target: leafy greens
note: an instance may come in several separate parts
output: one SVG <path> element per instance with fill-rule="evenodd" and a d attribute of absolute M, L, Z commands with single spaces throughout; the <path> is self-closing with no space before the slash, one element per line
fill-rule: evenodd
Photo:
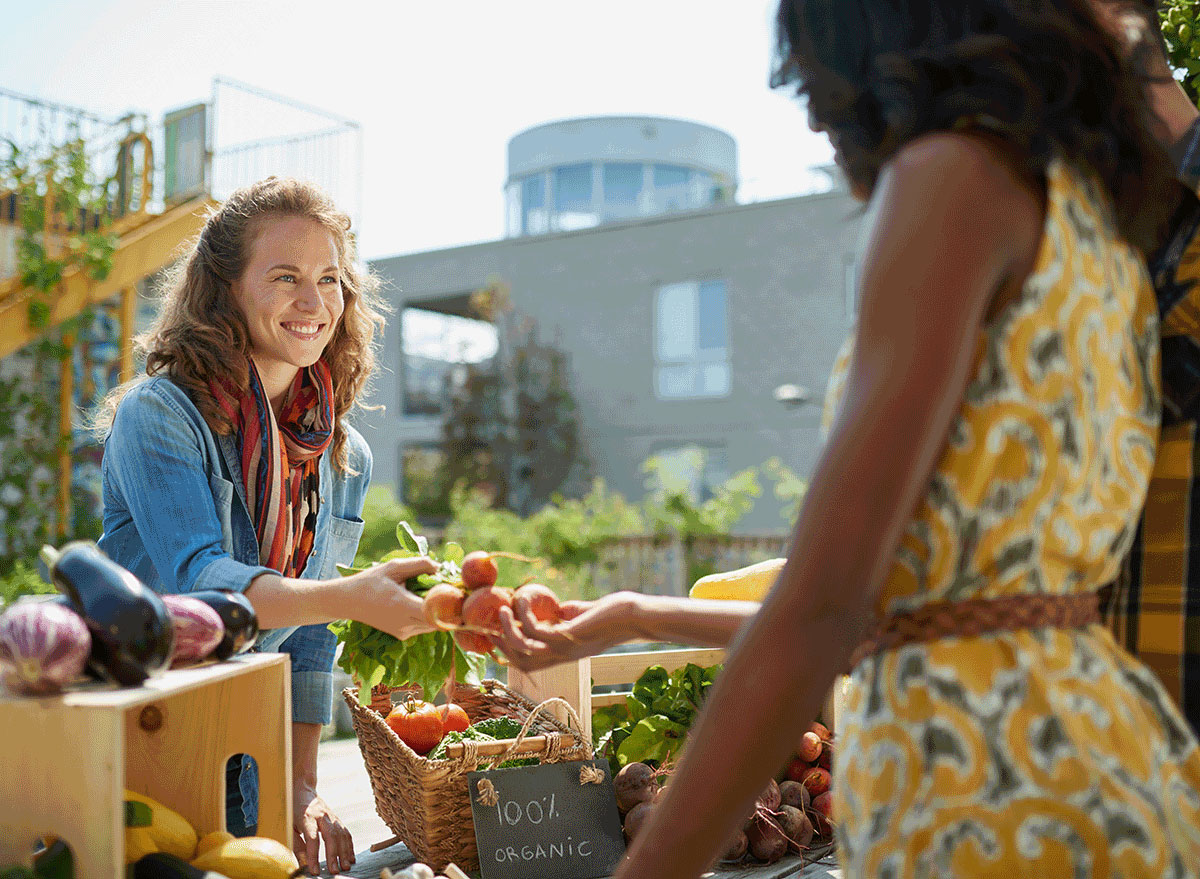
<path fill-rule="evenodd" d="M 372 687 L 381 683 L 390 687 L 419 686 L 425 698 L 432 698 L 449 677 L 453 663 L 456 679 L 462 683 L 479 684 L 484 672 L 485 659 L 482 655 L 465 653 L 454 641 L 451 633 L 442 631 L 420 634 L 402 641 L 365 623 L 351 620 L 339 620 L 328 625 L 342 645 L 339 667 L 359 683 L 359 703 L 368 704 Z M 446 582 L 461 584 L 461 569 L 459 564 L 464 556 L 462 546 L 449 542 L 442 548 L 440 560 L 431 553 L 426 538 L 416 534 L 406 521 L 397 525 L 397 538 L 400 548 L 386 554 L 380 561 L 426 555 L 439 565 L 434 575 L 421 575 L 406 582 L 407 589 L 422 597 L 435 585 Z M 366 569 L 339 566 L 339 570 L 346 576 Z"/>
<path fill-rule="evenodd" d="M 614 773 L 629 762 L 644 762 L 658 766 L 679 755 L 691 725 L 723 666 L 719 664 L 706 668 L 689 663 L 669 675 L 661 665 L 651 666 L 636 681 L 624 705 L 613 705 L 597 709 L 593 714 L 593 730 L 598 742 L 597 751 L 608 758 Z"/>

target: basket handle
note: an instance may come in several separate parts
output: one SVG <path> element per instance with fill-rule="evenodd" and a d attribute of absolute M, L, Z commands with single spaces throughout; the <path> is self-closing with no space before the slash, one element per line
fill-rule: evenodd
<path fill-rule="evenodd" d="M 497 765 L 512 757 L 525 739 L 536 717 L 550 706 L 559 705 L 565 708 L 568 714 L 569 726 L 577 742 L 584 742 L 582 724 L 578 715 L 570 703 L 560 697 L 551 697 L 536 705 L 528 715 L 519 733 L 509 746 L 500 754 L 491 760 L 488 767 L 493 768 Z M 551 733 L 546 735 L 547 745 L 558 739 L 558 733 Z"/>

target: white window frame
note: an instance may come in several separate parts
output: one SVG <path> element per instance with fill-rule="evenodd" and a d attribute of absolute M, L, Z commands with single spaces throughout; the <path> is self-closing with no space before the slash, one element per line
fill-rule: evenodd
<path fill-rule="evenodd" d="M 729 325 L 729 282 L 718 278 L 706 278 L 701 280 L 662 284 L 656 288 L 654 299 L 653 331 L 654 371 L 653 382 L 656 399 L 666 401 L 724 399 L 732 394 L 732 364 Z M 689 356 L 678 358 L 667 358 L 662 355 L 662 298 L 666 294 L 690 287 L 693 293 L 692 322 L 691 331 L 695 344 Z M 701 284 L 720 282 L 724 288 L 725 326 L 725 339 L 723 348 L 703 349 L 699 348 L 699 293 Z M 664 393 L 662 377 L 664 370 L 682 367 L 694 369 L 693 391 L 685 394 Z M 703 389 L 702 369 L 715 365 L 724 366 L 726 381 L 724 390 L 719 392 L 708 392 Z"/>

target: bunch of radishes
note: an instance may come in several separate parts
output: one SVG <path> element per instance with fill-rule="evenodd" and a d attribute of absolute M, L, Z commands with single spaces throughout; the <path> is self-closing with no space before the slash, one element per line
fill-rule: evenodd
<path fill-rule="evenodd" d="M 817 833 L 823 837 L 831 834 L 830 823 L 832 819 L 831 775 L 834 737 L 828 728 L 818 722 L 813 722 L 801 738 L 796 755 L 790 762 L 786 770 L 787 779 L 803 786 L 810 801 L 810 809 Z"/>
<path fill-rule="evenodd" d="M 500 609 L 507 606 L 517 613 L 523 606 L 539 621 L 554 624 L 562 619 L 558 598 L 549 588 L 539 583 L 528 582 L 515 589 L 495 585 L 499 574 L 495 559 L 501 557 L 527 561 L 531 560 L 510 553 L 477 551 L 466 554 L 461 563 L 461 582 L 443 582 L 431 587 L 424 597 L 423 613 L 428 623 L 441 630 L 453 632 L 455 640 L 463 650 L 483 654 L 491 653 L 496 645 L 492 639 L 501 634 Z"/>

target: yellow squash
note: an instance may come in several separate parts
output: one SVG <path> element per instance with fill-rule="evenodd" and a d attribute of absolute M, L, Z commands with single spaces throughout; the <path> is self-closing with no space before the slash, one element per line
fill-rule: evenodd
<path fill-rule="evenodd" d="M 694 584 L 689 593 L 692 598 L 755 601 L 761 602 L 773 586 L 787 559 L 777 558 L 761 562 L 729 572 L 712 574 L 701 578 Z"/>
<path fill-rule="evenodd" d="M 125 799 L 143 803 L 151 808 L 152 822 L 148 828 L 130 828 L 148 830 L 158 850 L 168 853 L 184 860 L 190 860 L 196 852 L 197 835 L 190 823 L 179 814 L 155 800 L 145 795 L 126 790 L 124 794 Z"/>
<path fill-rule="evenodd" d="M 296 857 L 288 847 L 273 839 L 252 837 L 231 840 L 217 844 L 190 862 L 198 869 L 219 873 L 231 879 L 288 879 L 299 867 Z"/>
<path fill-rule="evenodd" d="M 233 834 L 226 831 L 213 831 L 200 838 L 197 844 L 196 851 L 197 857 L 204 854 L 211 849 L 219 845 L 233 840 L 236 838 Z"/>
<path fill-rule="evenodd" d="M 145 855 L 157 852 L 161 849 L 156 845 L 152 832 L 149 827 L 126 827 L 125 832 L 125 865 L 133 864 Z"/>

